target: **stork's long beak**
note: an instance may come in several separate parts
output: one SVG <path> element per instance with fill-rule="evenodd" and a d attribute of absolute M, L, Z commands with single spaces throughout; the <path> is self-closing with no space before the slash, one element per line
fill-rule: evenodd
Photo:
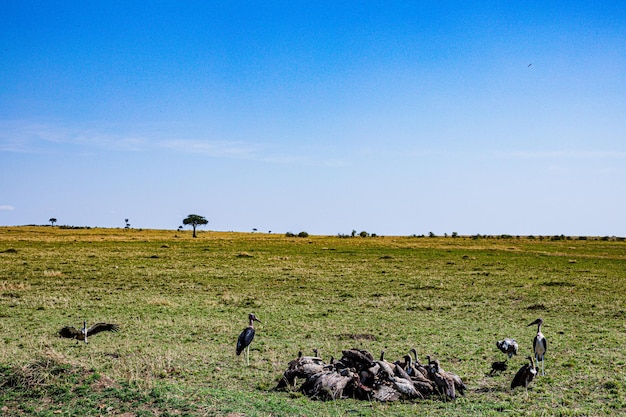
<path fill-rule="evenodd" d="M 262 323 L 258 318 L 254 317 L 253 320 L 258 322 L 261 323 Z"/>
<path fill-rule="evenodd" d="M 536 319 L 536 320 L 527 325 L 527 327 L 538 324 L 540 321 L 540 319 Z"/>

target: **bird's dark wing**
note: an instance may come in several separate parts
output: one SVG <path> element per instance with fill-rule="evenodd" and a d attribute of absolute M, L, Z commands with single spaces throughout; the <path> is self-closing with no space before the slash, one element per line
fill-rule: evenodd
<path fill-rule="evenodd" d="M 526 377 L 526 374 L 529 370 L 529 365 L 525 364 L 518 370 L 511 383 L 511 389 L 513 389 L 516 387 L 520 386 L 524 386 Z"/>
<path fill-rule="evenodd" d="M 547 352 L 547 339 L 544 337 L 542 340 L 543 347 L 544 349 L 544 353 Z M 543 361 L 543 358 L 542 359 Z"/>
<path fill-rule="evenodd" d="M 106 323 L 100 322 L 102 323 L 97 323 L 93 325 L 87 329 L 87 335 L 88 337 L 104 331 L 110 331 L 115 332 L 119 331 L 120 327 L 116 324 L 112 324 Z"/>
<path fill-rule="evenodd" d="M 237 355 L 240 355 L 246 347 L 248 347 L 254 338 L 255 332 L 254 328 L 248 327 L 239 335 L 237 343 L 236 352 Z"/>
<path fill-rule="evenodd" d="M 62 328 L 59 332 L 59 337 L 68 338 L 74 338 L 82 333 L 74 327 L 72 326 L 67 326 Z"/>
<path fill-rule="evenodd" d="M 444 375 L 440 374 L 444 382 L 444 391 L 445 393 L 449 398 L 454 400 L 456 397 L 455 387 L 454 382 L 448 375 Z"/>
<path fill-rule="evenodd" d="M 344 359 L 358 369 L 364 368 L 368 368 L 372 366 L 374 362 L 372 355 L 368 352 L 363 351 L 356 349 L 351 349 L 347 350 L 342 351 L 343 356 L 342 361 L 344 361 Z"/>

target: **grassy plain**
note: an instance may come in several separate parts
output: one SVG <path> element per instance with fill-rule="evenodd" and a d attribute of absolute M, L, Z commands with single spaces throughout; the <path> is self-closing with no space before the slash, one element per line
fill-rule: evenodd
<path fill-rule="evenodd" d="M 617 415 L 626 412 L 626 247 L 625 241 L 470 238 L 389 237 L 347 238 L 312 236 L 302 238 L 263 234 L 201 232 L 195 240 L 188 231 L 100 229 L 63 229 L 55 227 L 1 227 L 0 236 L 0 415 L 124 415 L 309 416 L 518 415 Z M 427 353 L 440 359 L 444 367 L 462 376 L 471 391 L 453 403 L 437 401 L 385 404 L 346 400 L 322 403 L 291 393 L 271 391 L 288 363 L 299 352 L 318 348 L 325 359 L 353 346 L 377 353 L 384 349 L 390 359 L 399 358 L 414 346 L 423 358 Z M 543 332 L 547 338 L 546 375 L 535 380 L 527 395 L 523 390 L 509 391 L 510 380 L 529 352 L 536 328 L 525 326 L 540 315 L 545 321 Z M 82 319 L 120 323 L 121 333 L 96 335 L 88 345 L 55 336 L 61 326 L 82 324 Z M 234 353 L 235 342 L 251 311 L 262 320 L 253 343 L 249 368 Z M 487 376 L 492 361 L 505 359 L 494 343 L 505 336 L 517 338 L 521 351 L 501 376 Z"/>

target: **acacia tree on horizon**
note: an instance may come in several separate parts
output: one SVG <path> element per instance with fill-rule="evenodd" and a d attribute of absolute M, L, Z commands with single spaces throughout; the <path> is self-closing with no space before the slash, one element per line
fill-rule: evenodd
<path fill-rule="evenodd" d="M 200 225 L 204 225 L 208 224 L 208 219 L 207 221 L 205 217 L 195 214 L 189 214 L 183 221 L 183 225 L 191 225 L 193 228 L 193 237 L 196 238 L 196 227 Z"/>
<path fill-rule="evenodd" d="M 53 227 L 54 225 L 57 221 L 57 219 L 55 218 L 50 218 L 49 221 L 50 222 Z"/>

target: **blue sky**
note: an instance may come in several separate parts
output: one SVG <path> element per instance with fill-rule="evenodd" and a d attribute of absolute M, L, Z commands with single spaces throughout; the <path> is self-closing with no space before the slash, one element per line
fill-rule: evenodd
<path fill-rule="evenodd" d="M 122 227 L 126 218 L 137 228 L 176 229 L 189 213 L 206 216 L 209 230 L 300 232 L 331 235 L 363 230 L 381 235 L 442 234 L 626 235 L 626 1 L 487 2 L 255 1 L 231 2 L 139 2 L 93 1 L 41 2 L 0 2 L 0 225 L 45 224 L 54 216 L 60 225 Z"/>

